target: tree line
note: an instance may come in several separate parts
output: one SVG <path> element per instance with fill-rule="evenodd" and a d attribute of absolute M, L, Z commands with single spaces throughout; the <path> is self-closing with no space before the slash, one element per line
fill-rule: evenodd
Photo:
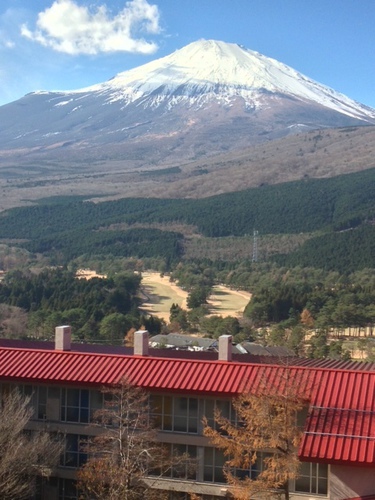
<path fill-rule="evenodd" d="M 152 333 L 160 333 L 161 323 L 157 318 L 142 315 L 139 311 L 140 300 L 138 295 L 141 278 L 140 274 L 130 273 L 120 273 L 112 277 L 105 278 L 77 279 L 74 271 L 63 269 L 47 269 L 37 274 L 29 272 L 15 271 L 10 272 L 0 284 L 0 303 L 19 308 L 27 312 L 27 326 L 23 336 L 46 339 L 51 338 L 54 333 L 55 326 L 59 324 L 71 324 L 74 338 L 78 340 L 117 343 L 123 343 L 125 335 L 132 328 L 138 328 L 142 325 Z"/>
<path fill-rule="evenodd" d="M 3 214 L 0 220 L 0 234 L 3 238 L 22 239 L 17 245 L 34 253 L 46 255 L 57 264 L 64 264 L 83 255 L 89 258 L 99 255 L 111 255 L 115 257 L 162 258 L 169 269 L 173 263 L 184 258 L 184 236 L 178 232 L 153 228 L 149 225 L 177 223 L 194 226 L 199 233 L 209 238 L 215 238 L 227 236 L 240 237 L 252 234 L 255 227 L 261 235 L 314 233 L 297 251 L 291 250 L 288 254 L 274 257 L 279 264 L 311 266 L 348 271 L 375 266 L 375 240 L 373 191 L 375 168 L 358 173 L 344 175 L 329 179 L 310 179 L 220 195 L 198 200 L 176 199 L 125 199 L 99 203 L 85 202 L 77 199 L 41 200 L 39 205 L 13 209 Z M 119 223 L 129 226 L 122 231 L 112 229 Z"/>

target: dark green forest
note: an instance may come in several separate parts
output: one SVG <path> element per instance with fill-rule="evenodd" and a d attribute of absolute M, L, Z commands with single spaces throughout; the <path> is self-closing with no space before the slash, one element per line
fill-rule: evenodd
<path fill-rule="evenodd" d="M 300 321 L 303 311 L 308 311 L 315 326 L 324 329 L 366 328 L 375 325 L 375 269 L 365 269 L 348 275 L 307 267 L 283 267 L 273 263 L 242 263 L 232 269 L 207 268 L 204 264 L 191 264 L 180 265 L 171 273 L 172 278 L 187 289 L 194 290 L 198 288 L 204 290 L 215 282 L 222 282 L 233 288 L 252 291 L 253 297 L 245 310 L 245 316 L 257 327 L 291 320 L 296 323 Z"/>
<path fill-rule="evenodd" d="M 340 271 L 344 273 L 375 266 L 375 206 L 374 202 L 375 168 L 361 172 L 328 179 L 310 179 L 277 185 L 265 185 L 259 188 L 197 200 L 179 199 L 123 199 L 115 201 L 96 203 L 66 198 L 43 200 L 36 206 L 12 209 L 0 215 L 0 240 L 22 240 L 16 244 L 32 252 L 46 254 L 56 264 L 65 264 L 79 256 L 110 255 L 116 257 L 163 258 L 168 268 L 184 257 L 184 236 L 178 232 L 159 229 L 151 225 L 183 224 L 195 227 L 197 232 L 206 237 L 242 236 L 251 234 L 255 228 L 262 235 L 312 233 L 311 237 L 294 252 L 274 257 L 280 265 L 301 265 Z M 127 224 L 126 230 L 110 229 L 113 224 Z"/>
<path fill-rule="evenodd" d="M 142 325 L 155 334 L 160 333 L 161 323 L 157 319 L 140 315 L 138 307 L 141 299 L 138 298 L 141 275 L 132 273 L 120 273 L 112 278 L 77 279 L 75 273 L 66 269 L 47 269 L 39 273 L 24 272 L 17 270 L 9 272 L 1 283 L 0 288 L 0 304 L 6 304 L 15 308 L 20 308 L 28 313 L 28 326 L 23 335 L 47 339 L 53 337 L 55 326 L 59 324 L 68 324 L 72 326 L 74 339 L 84 341 L 106 342 L 123 344 L 126 332 L 133 327 L 137 329 Z"/>

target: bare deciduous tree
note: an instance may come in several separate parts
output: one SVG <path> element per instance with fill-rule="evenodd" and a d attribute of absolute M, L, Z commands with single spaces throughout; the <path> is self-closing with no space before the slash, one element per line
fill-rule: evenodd
<path fill-rule="evenodd" d="M 22 309 L 21 308 L 4 304 L 0 304 L 0 326 L 1 336 L 4 338 L 20 338 L 24 335 L 27 330 L 28 316 L 27 312 Z"/>
<path fill-rule="evenodd" d="M 190 459 L 186 456 L 170 456 L 169 449 L 164 447 L 157 439 L 157 431 L 150 422 L 149 398 L 146 392 L 123 379 L 117 386 L 103 389 L 105 400 L 105 408 L 97 411 L 95 415 L 96 425 L 103 430 L 99 435 L 88 441 L 87 448 L 89 459 L 78 472 L 78 487 L 84 498 L 116 500 L 120 498 L 124 500 L 153 499 L 162 500 L 167 497 L 165 492 L 153 490 L 156 482 L 169 469 L 178 467 L 178 464 L 189 463 Z"/>
<path fill-rule="evenodd" d="M 29 406 L 30 398 L 22 396 L 18 391 L 11 391 L 2 395 L 0 406 L 0 488 L 2 500 L 19 500 L 29 498 L 35 491 L 36 476 L 48 477 L 59 462 L 62 446 L 60 441 L 53 439 L 47 432 L 27 432 L 25 428 L 33 413 L 33 409 Z"/>

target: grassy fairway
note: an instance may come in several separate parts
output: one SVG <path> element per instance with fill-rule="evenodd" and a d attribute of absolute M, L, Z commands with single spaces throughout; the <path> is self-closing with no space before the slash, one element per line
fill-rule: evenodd
<path fill-rule="evenodd" d="M 178 287 L 175 283 L 170 282 L 168 277 L 164 276 L 162 277 L 157 273 L 142 273 L 142 289 L 144 302 L 141 309 L 148 313 L 152 314 L 168 322 L 169 320 L 170 308 L 173 303 L 177 304 L 186 309 L 186 304 L 187 292 Z M 251 297 L 251 293 L 235 291 L 221 285 L 216 285 L 209 300 L 210 313 L 224 317 L 229 316 L 233 316 L 240 317 Z"/>

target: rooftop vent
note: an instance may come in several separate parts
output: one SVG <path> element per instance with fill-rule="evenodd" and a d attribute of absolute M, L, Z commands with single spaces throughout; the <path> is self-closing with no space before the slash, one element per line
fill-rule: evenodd
<path fill-rule="evenodd" d="M 71 327 L 69 326 L 59 326 L 55 328 L 55 350 L 66 351 L 70 351 L 71 349 Z"/>
<path fill-rule="evenodd" d="M 148 353 L 149 343 L 149 332 L 146 330 L 139 330 L 134 333 L 134 355 L 144 356 L 148 356 L 149 352 Z"/>
<path fill-rule="evenodd" d="M 223 335 L 219 337 L 219 361 L 231 361 L 232 359 L 232 336 L 230 335 Z"/>

